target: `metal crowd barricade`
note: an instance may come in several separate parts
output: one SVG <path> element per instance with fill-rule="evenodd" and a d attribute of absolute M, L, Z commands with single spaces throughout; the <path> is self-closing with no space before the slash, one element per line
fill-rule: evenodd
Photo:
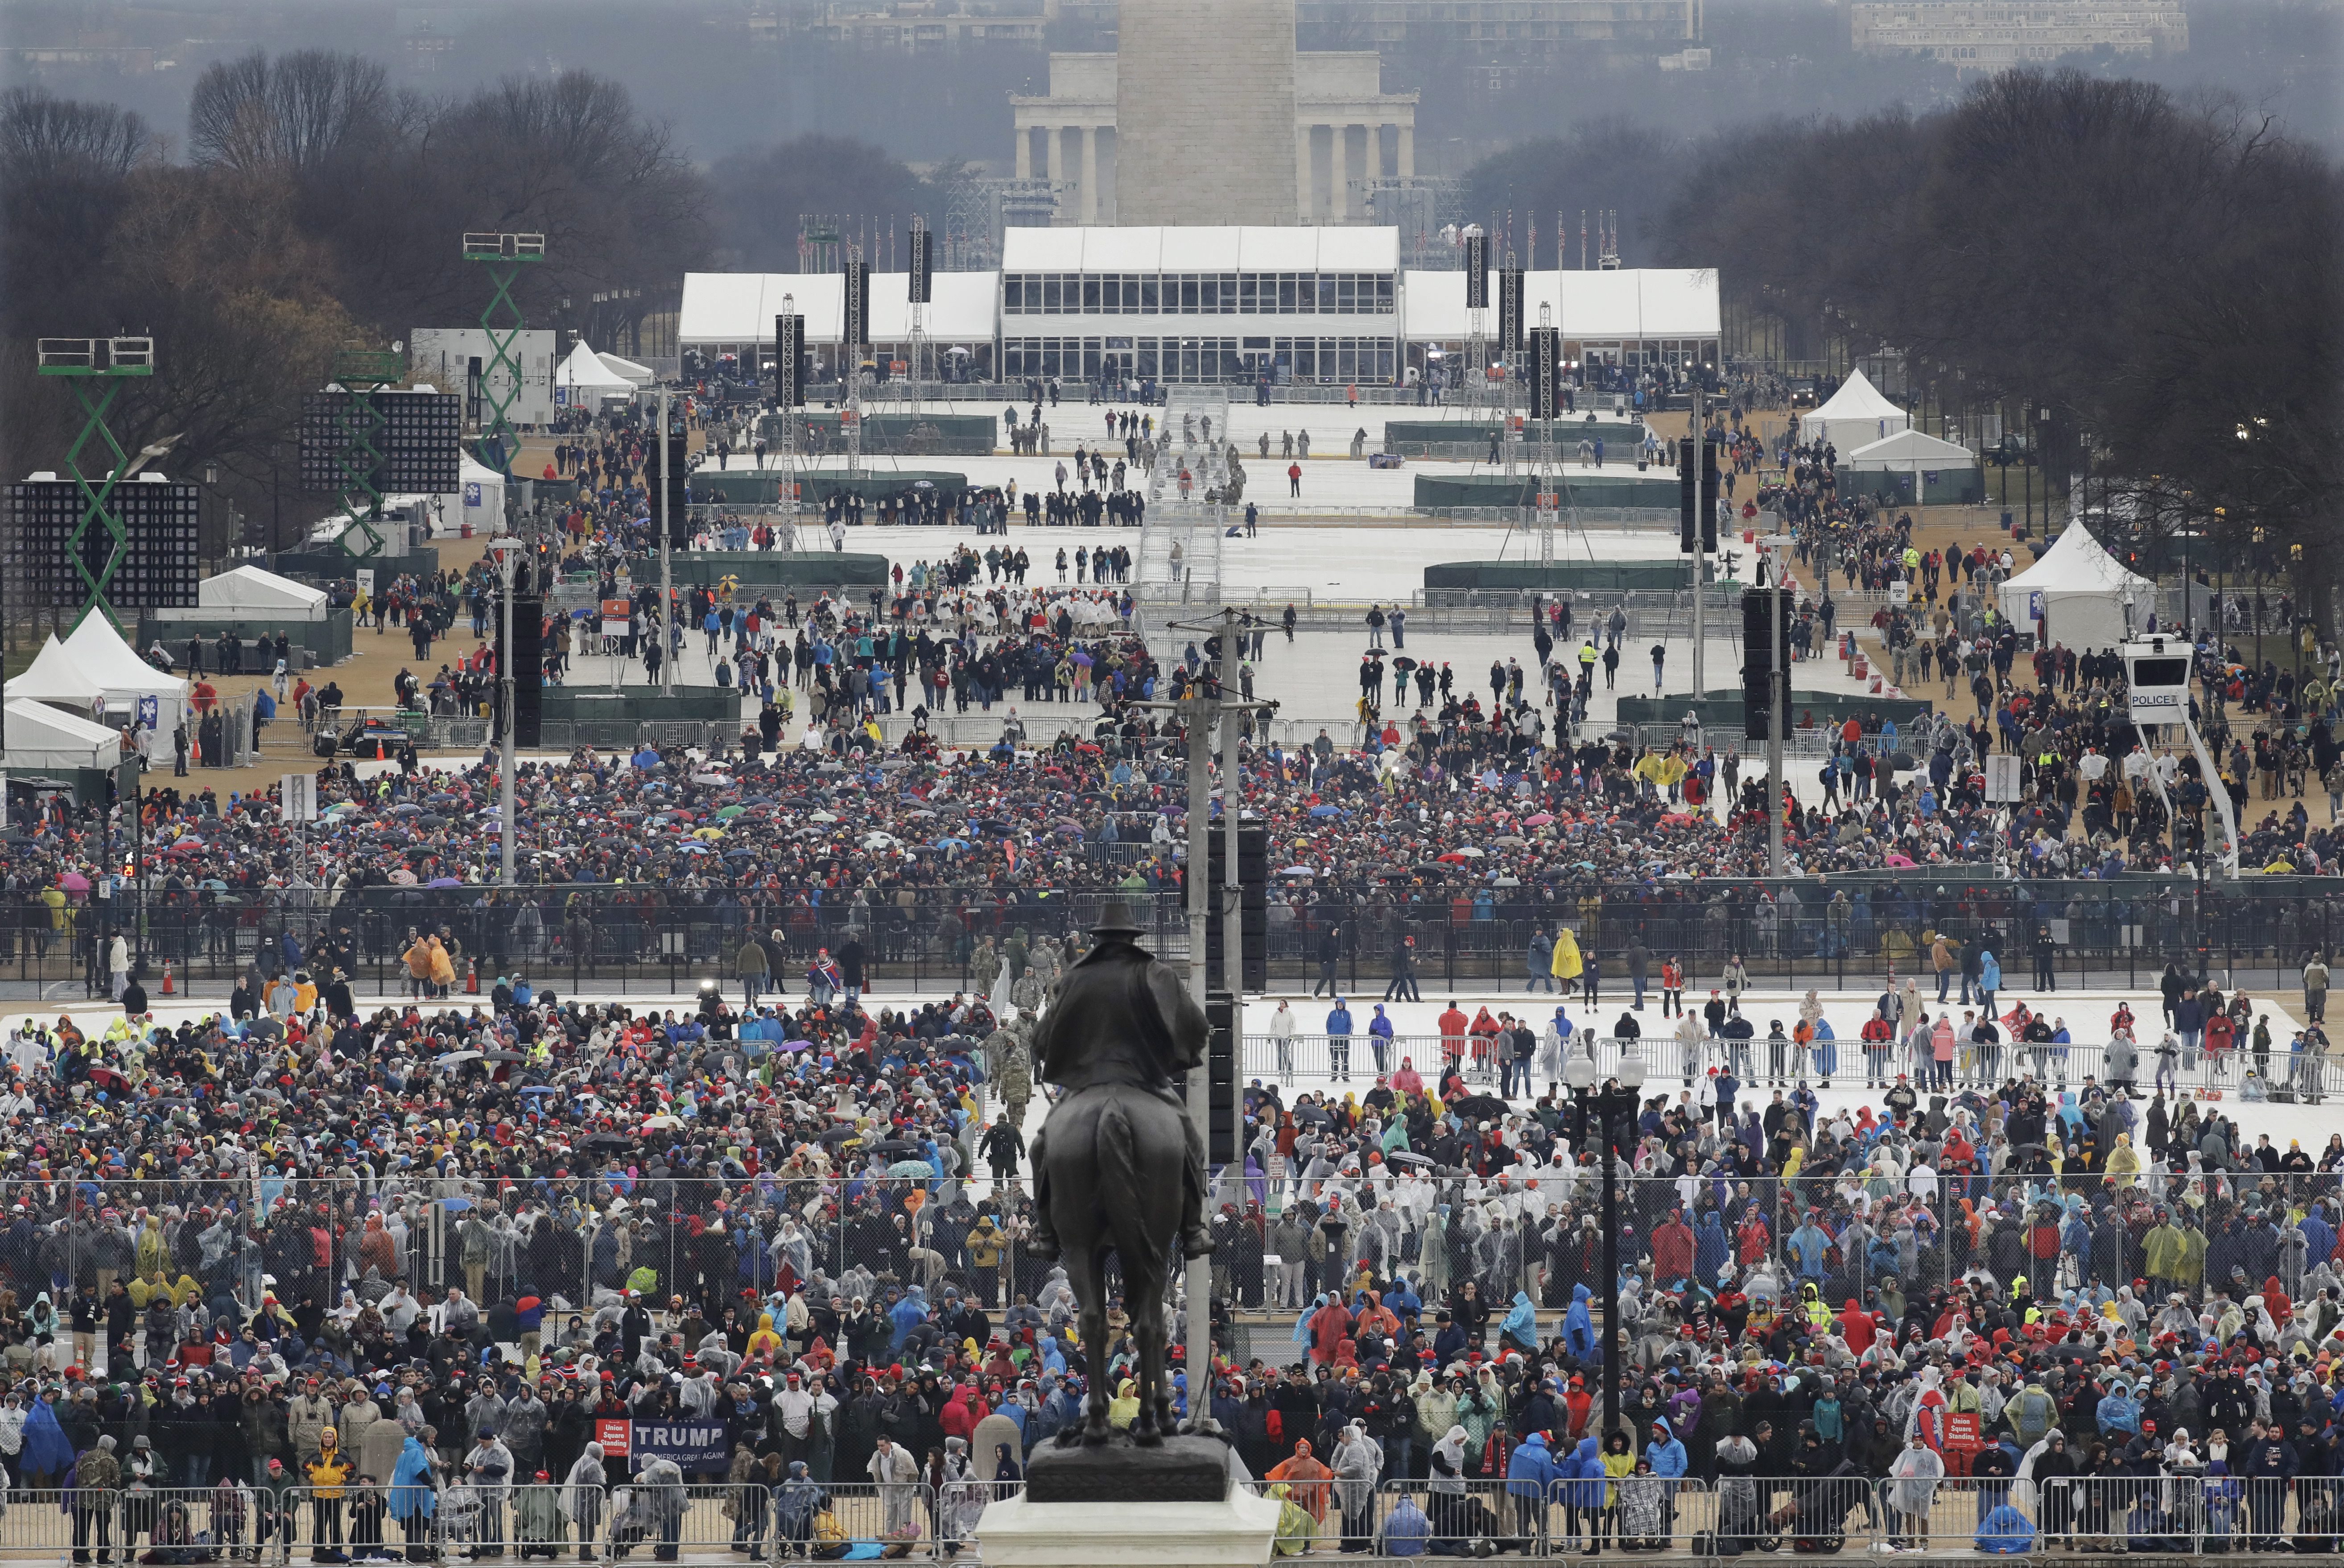
<path fill-rule="evenodd" d="M 1484 1479 L 1458 1482 L 1453 1489 L 1436 1491 L 1428 1480 L 1382 1482 L 1369 1506 L 1367 1537 L 1379 1542 L 1400 1498 L 1407 1497 L 1425 1514 L 1437 1554 L 1473 1555 L 1472 1543 L 1490 1541 L 1500 1554 L 1545 1557 L 1552 1551 L 1557 1513 L 1549 1492 L 1534 1486 L 1528 1495 L 1516 1495 L 1505 1480 Z M 1330 1553 L 1342 1544 L 1348 1530 L 1336 1486 L 1322 1482 L 1326 1497 L 1318 1539 Z M 1459 1543 L 1465 1550 L 1445 1554 L 1437 1549 L 1441 1543 Z"/>

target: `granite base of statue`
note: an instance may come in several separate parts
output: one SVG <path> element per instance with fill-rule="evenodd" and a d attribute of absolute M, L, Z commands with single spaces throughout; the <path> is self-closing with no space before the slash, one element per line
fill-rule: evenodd
<path fill-rule="evenodd" d="M 1167 1367 L 1170 1329 L 1168 1294 L 1177 1255 L 1205 1256 L 1203 1139 L 1187 1114 L 1175 1076 L 1201 1067 L 1209 1027 L 1177 972 L 1136 945 L 1138 931 L 1120 906 L 1110 905 L 1094 933 L 1095 947 L 1067 971 L 1031 1043 L 1036 1077 L 1063 1090 L 1029 1149 L 1035 1182 L 1036 1230 L 1028 1250 L 1064 1264 L 1078 1301 L 1083 1418 L 1033 1452 L 1022 1494 L 987 1505 L 975 1531 L 986 1568 L 1082 1568 L 1103 1563 L 1150 1564 L 1161 1568 L 1230 1568 L 1269 1562 L 1280 1510 L 1277 1502 L 1230 1483 L 1226 1442 L 1217 1434 L 1176 1430 Z M 1109 1422 L 1107 1259 L 1120 1269 L 1129 1317 L 1137 1411 L 1127 1427 Z"/>

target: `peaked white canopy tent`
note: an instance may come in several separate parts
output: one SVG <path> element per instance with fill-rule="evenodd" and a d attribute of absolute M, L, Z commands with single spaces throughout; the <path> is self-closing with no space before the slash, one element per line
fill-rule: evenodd
<path fill-rule="evenodd" d="M 555 369 L 554 383 L 557 389 L 570 389 L 573 404 L 582 397 L 630 394 L 638 384 L 608 363 L 581 339 L 577 343 L 570 356 Z"/>
<path fill-rule="evenodd" d="M 1800 432 L 1803 443 L 1829 443 L 1844 460 L 1852 452 L 1909 429 L 1907 412 L 1879 392 L 1858 369 L 1854 371 L 1830 399 L 1801 420 Z"/>
<path fill-rule="evenodd" d="M 2034 624 L 2041 639 L 2075 650 L 2113 648 L 2122 643 L 2135 627 L 2145 627 L 2157 602 L 2157 583 L 2123 567 L 2081 523 L 2070 523 L 2036 564 L 2005 582 L 1999 589 L 2002 611 L 2021 627 Z"/>

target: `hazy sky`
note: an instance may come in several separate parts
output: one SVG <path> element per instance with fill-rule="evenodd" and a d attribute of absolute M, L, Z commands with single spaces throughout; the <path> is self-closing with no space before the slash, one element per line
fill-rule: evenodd
<path fill-rule="evenodd" d="M 503 0 L 392 5 L 303 0 L 277 4 L 121 4 L 109 0 L 7 0 L 0 5 L 0 80 L 37 80 L 61 95 L 107 98 L 138 109 L 166 134 L 183 134 L 188 86 L 207 62 L 249 50 L 321 46 L 358 50 L 387 60 L 402 86 L 451 94 L 507 74 L 583 66 L 621 77 L 702 161 L 807 130 L 863 137 L 915 163 L 955 157 L 1007 163 L 1010 91 L 1040 89 L 1043 63 L 1035 52 L 988 49 L 919 58 L 756 46 L 749 0 L 660 0 L 655 5 Z M 1704 76 L 1578 63 L 1510 100 L 1467 114 L 1461 67 L 1388 62 L 1387 86 L 1421 89 L 1420 164 L 1430 172 L 1456 172 L 1500 143 L 1597 116 L 1625 115 L 1690 134 L 1773 113 L 1858 113 L 1894 100 L 1924 107 L 1958 90 L 1950 70 L 1853 56 L 1838 7 L 1826 0 L 1708 0 L 1708 33 L 1717 68 Z M 2186 91 L 2218 88 L 2266 107 L 2307 138 L 2344 146 L 2339 85 L 2344 0 L 2194 0 L 2191 51 L 2172 60 L 2096 67 L 2147 76 Z M 83 51 L 79 63 L 40 59 L 39 50 Z"/>

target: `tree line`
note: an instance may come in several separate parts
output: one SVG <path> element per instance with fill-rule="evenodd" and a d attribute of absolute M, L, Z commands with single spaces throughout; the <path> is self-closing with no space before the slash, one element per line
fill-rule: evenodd
<path fill-rule="evenodd" d="M 583 71 L 510 78 L 463 96 L 437 100 L 393 88 L 382 66 L 356 55 L 304 51 L 216 63 L 196 82 L 184 138 L 165 133 L 129 111 L 18 87 L 0 99 L 0 460 L 11 476 L 56 466 L 79 421 L 68 398 L 34 374 L 37 338 L 150 334 L 157 339 L 157 374 L 125 388 L 112 424 L 126 446 L 177 436 L 167 470 L 180 478 L 219 465 L 223 496 L 283 543 L 318 510 L 299 491 L 296 431 L 302 396 L 322 384 L 338 349 L 386 347 L 419 327 L 476 323 L 488 301 L 487 279 L 460 255 L 465 231 L 542 232 L 547 259 L 527 269 L 515 293 L 533 323 L 547 324 L 595 291 L 638 288 L 650 298 L 672 298 L 683 270 L 702 264 L 709 244 L 706 182 L 658 124 L 638 111 L 623 85 Z"/>
<path fill-rule="evenodd" d="M 2148 566 L 2170 560 L 2177 534 L 2206 541 L 2232 559 L 2299 567 L 2302 586 L 2338 584 L 2337 552 L 2314 549 L 2334 536 L 2344 459 L 2344 203 L 2335 164 L 2234 100 L 2181 99 L 2155 85 L 2064 70 L 2011 70 L 1983 80 L 1943 111 L 1773 121 L 1707 138 L 1654 224 L 1655 252 L 1665 265 L 1715 266 L 1729 303 L 1842 339 L 1852 353 L 1898 349 L 1937 404 L 2001 409 L 2033 424 L 2048 474 L 2063 492 L 2074 472 L 2120 498 L 2111 525 Z"/>

